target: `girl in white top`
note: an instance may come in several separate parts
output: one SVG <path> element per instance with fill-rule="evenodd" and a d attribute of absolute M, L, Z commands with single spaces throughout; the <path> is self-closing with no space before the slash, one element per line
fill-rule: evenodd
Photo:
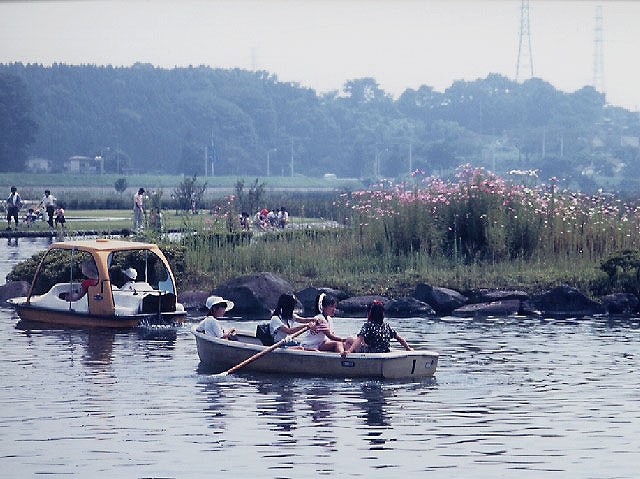
<path fill-rule="evenodd" d="M 292 325 L 293 321 L 302 322 L 309 322 L 311 319 L 303 318 L 293 313 L 297 303 L 295 296 L 291 294 L 282 294 L 279 298 L 277 305 L 273 313 L 270 323 L 270 330 L 275 342 L 281 341 L 289 335 L 305 329 L 307 325 Z M 293 339 L 282 345 L 292 349 L 302 349 L 299 342 Z"/>
<path fill-rule="evenodd" d="M 337 301 L 333 296 L 322 293 L 318 296 L 317 307 L 321 312 L 314 317 L 314 323 L 301 341 L 301 345 L 304 349 L 309 350 L 329 351 L 340 353 L 344 352 L 344 339 L 337 336 L 333 333 L 332 316 L 335 312 Z"/>

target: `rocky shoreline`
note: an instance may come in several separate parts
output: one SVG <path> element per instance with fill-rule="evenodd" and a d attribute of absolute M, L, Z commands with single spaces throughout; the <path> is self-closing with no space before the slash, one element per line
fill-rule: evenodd
<path fill-rule="evenodd" d="M 350 296 L 342 291 L 324 287 L 309 287 L 295 292 L 306 316 L 313 315 L 315 299 L 320 292 L 332 294 L 339 300 L 336 316 L 365 317 L 369 305 L 376 299 L 384 302 L 387 316 L 400 318 L 407 317 L 428 318 L 450 316 L 464 318 L 499 317 L 515 316 L 560 318 L 613 315 L 630 316 L 638 314 L 640 301 L 636 295 L 629 293 L 620 293 L 604 296 L 600 302 L 592 300 L 575 288 L 565 285 L 561 285 L 537 294 L 529 294 L 520 290 L 496 289 L 478 289 L 462 292 L 418 282 L 411 296 L 392 298 L 379 295 Z M 257 273 L 236 278 L 222 284 L 212 291 L 186 291 L 179 294 L 179 299 L 187 310 L 196 311 L 204 308 L 205 299 L 212 293 L 231 300 L 235 303 L 233 315 L 251 317 L 268 318 L 276 304 L 280 294 L 293 292 L 293 288 L 287 281 L 271 273 Z M 30 284 L 24 281 L 13 281 L 0 287 L 0 303 L 5 304 L 8 299 L 27 295 Z"/>
<path fill-rule="evenodd" d="M 537 294 L 531 294 L 518 290 L 494 289 L 478 289 L 462 292 L 418 282 L 411 296 L 392 298 L 378 295 L 358 296 L 349 296 L 342 291 L 324 287 L 310 287 L 294 292 L 304 310 L 302 315 L 312 315 L 314 302 L 319 292 L 331 293 L 339 300 L 336 316 L 365 317 L 369 305 L 376 299 L 384 301 L 387 317 L 436 317 L 451 316 L 464 318 L 522 316 L 560 318 L 615 315 L 633 315 L 637 313 L 640 302 L 633 293 L 620 293 L 604 296 L 600 302 L 592 300 L 575 288 L 565 285 L 561 285 Z M 210 292 L 187 291 L 181 294 L 180 299 L 188 309 L 200 309 L 209 294 L 217 294 L 235 302 L 234 316 L 268 317 L 275 306 L 280 294 L 294 290 L 286 281 L 269 272 L 239 277 L 222 284 Z"/>

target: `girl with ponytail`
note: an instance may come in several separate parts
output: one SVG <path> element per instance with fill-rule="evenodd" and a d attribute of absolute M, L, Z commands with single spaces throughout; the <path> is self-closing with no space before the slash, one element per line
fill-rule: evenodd
<path fill-rule="evenodd" d="M 315 305 L 318 313 L 314 318 L 313 325 L 305 335 L 301 341 L 301 346 L 307 350 L 312 350 L 327 351 L 341 353 L 345 350 L 343 343 L 346 339 L 336 336 L 333 330 L 332 317 L 335 313 L 337 302 L 336 298 L 331 295 L 324 293 L 320 293 L 316 299 Z"/>

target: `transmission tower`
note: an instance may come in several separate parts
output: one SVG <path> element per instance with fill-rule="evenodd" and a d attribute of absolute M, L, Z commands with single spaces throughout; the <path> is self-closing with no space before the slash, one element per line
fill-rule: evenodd
<path fill-rule="evenodd" d="M 593 70 L 593 86 L 596 91 L 605 94 L 604 68 L 603 39 L 603 25 L 602 6 L 598 5 L 596 9 L 594 35 Z"/>
<path fill-rule="evenodd" d="M 533 65 L 530 32 L 529 0 L 522 0 L 521 7 L 521 15 L 519 36 L 518 55 L 516 71 L 516 80 L 532 78 L 533 76 Z"/>

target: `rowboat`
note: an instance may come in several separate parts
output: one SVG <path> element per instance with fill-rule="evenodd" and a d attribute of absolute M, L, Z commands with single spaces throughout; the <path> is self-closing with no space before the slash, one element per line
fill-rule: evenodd
<path fill-rule="evenodd" d="M 57 242 L 50 245 L 41 260 L 35 272 L 28 295 L 11 299 L 21 320 L 86 327 L 128 328 L 152 324 L 180 324 L 186 316 L 185 308 L 177 300 L 174 275 L 166 258 L 157 245 L 150 243 L 133 242 L 98 238 L 91 240 Z M 84 269 L 85 264 L 89 264 L 94 275 L 86 289 L 82 288 L 80 269 Z M 138 274 L 136 281 L 127 283 L 123 272 L 127 266 Z M 68 279 L 61 281 L 59 271 Z M 81 290 L 87 291 L 78 299 Z"/>
<path fill-rule="evenodd" d="M 271 373 L 352 378 L 381 378 L 388 379 L 429 378 L 435 374 L 439 355 L 433 351 L 393 351 L 389 353 L 352 353 L 345 357 L 337 353 L 277 348 L 246 364 L 241 370 Z M 197 331 L 193 326 L 192 332 L 196 340 L 198 354 L 202 365 L 215 371 L 224 371 L 242 362 L 266 349 L 251 331 L 236 331 L 236 340 L 223 339 Z"/>

